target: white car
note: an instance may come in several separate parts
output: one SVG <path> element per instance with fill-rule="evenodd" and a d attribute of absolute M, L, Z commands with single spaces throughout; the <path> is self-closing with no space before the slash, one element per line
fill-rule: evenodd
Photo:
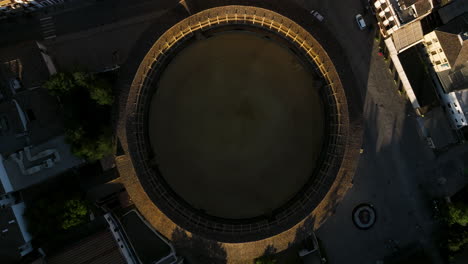
<path fill-rule="evenodd" d="M 310 14 L 312 14 L 316 19 L 320 21 L 320 22 L 324 20 L 324 17 L 318 12 L 314 10 L 311 10 Z"/>
<path fill-rule="evenodd" d="M 361 14 L 357 14 L 355 18 L 356 18 L 356 21 L 360 29 L 363 30 L 366 28 L 366 24 Z"/>

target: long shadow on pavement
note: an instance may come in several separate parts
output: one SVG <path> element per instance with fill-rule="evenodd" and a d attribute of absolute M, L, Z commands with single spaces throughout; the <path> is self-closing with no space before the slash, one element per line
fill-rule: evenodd
<path fill-rule="evenodd" d="M 179 253 L 184 256 L 185 260 L 184 263 L 191 264 L 205 263 L 208 264 L 222 264 L 227 263 L 227 254 L 226 252 L 220 243 L 202 238 L 194 234 L 188 236 L 186 232 L 180 228 L 176 228 L 173 232 L 171 237 L 172 242 L 176 248 Z"/>

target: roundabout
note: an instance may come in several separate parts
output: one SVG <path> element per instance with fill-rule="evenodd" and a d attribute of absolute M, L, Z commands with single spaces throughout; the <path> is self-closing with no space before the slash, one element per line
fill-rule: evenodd
<path fill-rule="evenodd" d="M 181 21 L 162 34 L 150 49 L 138 68 L 126 100 L 126 114 L 122 119 L 119 135 L 124 155 L 118 155 L 116 163 L 126 188 L 135 205 L 145 218 L 161 233 L 171 239 L 176 229 L 207 240 L 219 242 L 227 252 L 243 248 L 246 259 L 260 256 L 265 244 L 271 244 L 280 250 L 296 239 L 297 229 L 313 218 L 310 228 L 315 229 L 331 214 L 331 209 L 344 196 L 352 178 L 351 163 L 359 148 L 349 150 L 349 116 L 345 90 L 331 59 L 312 35 L 290 19 L 270 10 L 248 6 L 225 6 L 205 10 Z"/>

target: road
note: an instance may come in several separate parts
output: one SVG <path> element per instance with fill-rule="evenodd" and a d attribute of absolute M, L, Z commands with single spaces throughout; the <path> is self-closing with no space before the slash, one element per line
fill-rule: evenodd
<path fill-rule="evenodd" d="M 375 263 L 394 253 L 395 248 L 388 244 L 389 239 L 395 241 L 400 249 L 416 245 L 434 252 L 433 259 L 440 260 L 432 237 L 435 226 L 431 216 L 430 199 L 423 190 L 427 183 L 425 165 L 435 163 L 436 157 L 419 135 L 414 113 L 407 100 L 399 95 L 392 78 L 382 57 L 377 55 L 377 46 L 373 38 L 376 25 L 373 30 L 359 30 L 354 18 L 357 13 L 364 13 L 364 5 L 358 0 L 348 1 L 332 0 L 328 1 L 308 0 L 298 0 L 305 8 L 317 10 L 325 17 L 324 24 L 336 37 L 345 51 L 360 90 L 364 107 L 363 117 L 365 129 L 363 143 L 364 152 L 361 156 L 354 180 L 354 185 L 334 213 L 322 227 L 317 230 L 318 237 L 322 240 L 330 263 L 335 264 L 345 263 L 358 264 Z M 377 223 L 369 230 L 363 231 L 356 228 L 351 219 L 353 208 L 362 203 L 369 203 L 375 206 L 377 213 Z M 375 24 L 374 18 L 369 14 L 363 16 L 368 25 Z"/>
<path fill-rule="evenodd" d="M 41 18 L 52 17 L 53 26 L 56 35 L 62 35 L 112 23 L 156 11 L 167 10 L 178 5 L 179 1 L 171 0 L 158 1 L 148 0 L 132 0 L 131 6 L 128 1 L 120 0 L 76 0 L 65 6 L 58 6 L 53 9 L 37 12 L 30 16 L 19 16 L 9 20 L 0 21 L 0 34 L 7 37 L 0 38 L 0 46 L 11 45 L 23 41 L 43 39 L 43 30 L 39 22 Z"/>

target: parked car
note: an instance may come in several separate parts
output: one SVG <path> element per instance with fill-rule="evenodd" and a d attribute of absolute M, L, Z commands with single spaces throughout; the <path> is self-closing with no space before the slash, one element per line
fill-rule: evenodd
<path fill-rule="evenodd" d="M 366 28 L 366 24 L 361 14 L 357 14 L 355 18 L 356 18 L 356 21 L 360 29 L 363 30 Z"/>
<path fill-rule="evenodd" d="M 310 13 L 311 13 L 315 18 L 321 22 L 325 19 L 324 18 L 318 11 L 313 10 L 312 9 Z"/>

